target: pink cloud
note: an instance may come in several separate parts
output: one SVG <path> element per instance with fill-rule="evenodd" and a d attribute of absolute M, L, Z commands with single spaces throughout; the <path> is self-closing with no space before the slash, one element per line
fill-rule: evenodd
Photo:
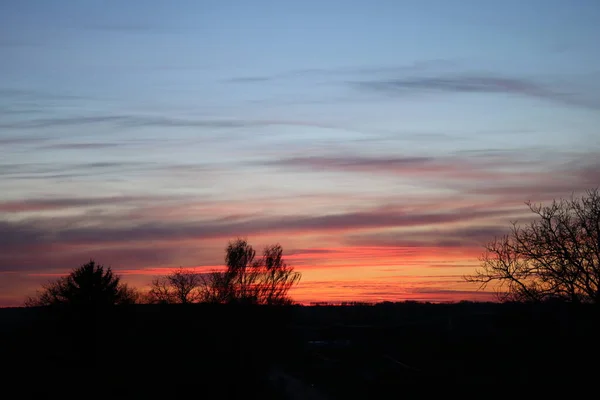
<path fill-rule="evenodd" d="M 481 244 L 504 232 L 511 220 L 529 216 L 524 202 L 546 200 L 590 187 L 598 183 L 597 162 L 588 155 L 576 162 L 540 168 L 540 164 L 527 162 L 513 154 L 503 155 L 432 158 L 305 157 L 285 159 L 277 164 L 291 168 L 347 172 L 351 178 L 359 175 L 393 177 L 399 175 L 436 184 L 436 191 L 411 193 L 396 198 L 365 195 L 360 186 L 348 195 L 332 192 L 294 195 L 281 191 L 272 196 L 230 197 L 155 197 L 151 196 L 34 198 L 0 203 L 0 271 L 12 271 L 10 297 L 20 296 L 40 283 L 40 279 L 63 274 L 92 258 L 122 273 L 125 280 L 146 286 L 150 275 L 166 273 L 177 266 L 196 267 L 200 270 L 222 266 L 224 247 L 229 239 L 244 235 L 258 248 L 265 244 L 279 242 L 283 245 L 289 262 L 306 275 L 295 292 L 299 300 L 424 299 L 482 299 L 488 296 L 461 285 L 447 287 L 447 281 L 427 284 L 426 274 L 463 274 L 473 270 L 481 253 Z M 419 287 L 391 277 L 401 272 L 409 273 L 422 281 Z M 356 280 L 363 276 L 363 282 L 343 283 L 342 275 Z M 511 163 L 518 165 L 522 173 L 517 173 Z"/>

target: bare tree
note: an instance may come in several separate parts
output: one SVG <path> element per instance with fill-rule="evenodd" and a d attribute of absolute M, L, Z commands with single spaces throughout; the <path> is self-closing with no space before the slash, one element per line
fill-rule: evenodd
<path fill-rule="evenodd" d="M 230 303 L 235 299 L 232 280 L 229 275 L 223 272 L 215 271 L 201 275 L 202 282 L 201 301 L 208 303 L 217 303 L 221 304 Z"/>
<path fill-rule="evenodd" d="M 283 259 L 283 248 L 278 244 L 265 247 L 260 267 L 263 279 L 259 288 L 259 298 L 263 304 L 285 304 L 292 301 L 287 296 L 288 291 L 299 282 L 301 275 L 293 270 L 294 269 L 286 264 Z"/>
<path fill-rule="evenodd" d="M 145 301 L 152 304 L 168 304 L 175 303 L 175 299 L 174 292 L 172 289 L 166 276 L 162 276 L 160 277 L 156 277 L 152 280 L 150 289 L 146 296 Z"/>
<path fill-rule="evenodd" d="M 540 301 L 554 298 L 574 302 L 589 302 L 600 303 L 600 192 L 595 189 L 588 191 L 580 197 L 573 196 L 569 199 L 554 200 L 550 206 L 526 203 L 536 216 L 532 223 L 521 226 L 515 221 L 508 235 L 495 239 L 485 246 L 485 254 L 481 257 L 482 267 L 474 274 L 464 278 L 469 282 L 479 283 L 482 288 L 493 282 L 498 283 L 497 289 L 501 300 L 522 301 Z"/>
<path fill-rule="evenodd" d="M 172 303 L 187 304 L 198 302 L 201 298 L 201 288 L 203 281 L 201 275 L 189 269 L 180 268 L 165 276 L 154 278 L 151 284 L 151 288 L 148 294 L 148 299 L 150 303 L 163 303 L 170 304 Z"/>
<path fill-rule="evenodd" d="M 289 290 L 300 281 L 301 275 L 283 261 L 283 249 L 279 244 L 268 246 L 264 249 L 261 259 L 256 259 L 256 252 L 245 239 L 236 239 L 228 244 L 225 258 L 226 270 L 222 272 L 214 272 L 203 276 L 203 300 L 208 302 L 229 303 L 243 303 L 273 305 L 278 304 L 288 304 L 292 301 L 287 295 Z"/>
<path fill-rule="evenodd" d="M 76 306 L 94 306 L 98 307 L 122 304 L 131 304 L 136 302 L 139 296 L 136 290 L 121 282 L 119 276 L 114 275 L 110 267 L 105 268 L 91 260 L 87 264 L 75 269 L 68 275 L 46 285 L 33 297 L 28 298 L 25 303 L 26 306 L 45 306 L 62 304 Z"/>

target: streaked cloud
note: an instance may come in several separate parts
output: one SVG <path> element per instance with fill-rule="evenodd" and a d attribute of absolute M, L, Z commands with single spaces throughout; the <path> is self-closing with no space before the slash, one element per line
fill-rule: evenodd
<path fill-rule="evenodd" d="M 342 77 L 357 76 L 388 75 L 393 74 L 422 72 L 430 70 L 446 70 L 456 67 L 456 62 L 452 60 L 438 59 L 417 61 L 404 65 L 375 65 L 351 66 L 332 68 L 309 68 L 287 71 L 267 76 L 244 76 L 236 77 L 226 80 L 227 83 L 238 83 L 242 84 L 249 83 L 264 83 L 272 81 L 300 79 L 298 78 L 309 79 L 331 78 L 338 79 Z"/>
<path fill-rule="evenodd" d="M 150 34 L 177 33 L 177 30 L 172 28 L 167 27 L 156 24 L 126 22 L 128 23 L 106 23 L 86 24 L 85 29 L 118 33 L 128 33 L 135 34 L 133 33 Z"/>
<path fill-rule="evenodd" d="M 72 178 L 97 177 L 103 175 L 119 177 L 128 174 L 152 173 L 156 175 L 169 176 L 180 176 L 186 173 L 192 176 L 200 172 L 207 174 L 215 170 L 219 166 L 214 164 L 176 164 L 155 162 L 117 161 L 97 161 L 99 162 L 79 163 L 33 163 L 11 164 L 0 164 L 0 172 L 6 180 L 44 179 L 57 178 Z"/>
<path fill-rule="evenodd" d="M 171 199 L 157 196 L 148 197 L 136 196 L 115 196 L 111 197 L 91 197 L 69 198 L 41 198 L 37 199 L 31 198 L 15 201 L 4 201 L 0 202 L 0 213 L 14 213 L 23 212 L 42 211 L 71 209 L 80 207 L 101 206 L 105 206 L 117 204 L 138 203 L 147 203 Z"/>
<path fill-rule="evenodd" d="M 12 145 L 33 144 L 41 144 L 51 139 L 47 137 L 16 137 L 0 137 L 0 145 L 4 145 L 8 146 Z"/>
<path fill-rule="evenodd" d="M 48 145 L 43 147 L 43 149 L 48 149 L 71 150 L 85 150 L 102 149 L 118 147 L 124 145 L 121 143 L 108 143 L 104 142 L 100 143 L 63 143 Z"/>
<path fill-rule="evenodd" d="M 106 124 L 110 124 L 122 127 L 162 127 L 166 128 L 173 127 L 229 128 L 260 127 L 281 125 L 304 126 L 320 126 L 320 124 L 306 121 L 290 120 L 272 120 L 226 119 L 189 119 L 151 115 L 93 115 L 91 116 L 78 116 L 30 119 L 11 122 L 0 123 L 0 128 L 9 129 L 64 127 L 83 125 Z"/>
<path fill-rule="evenodd" d="M 426 229 L 406 231 L 386 232 L 371 233 L 367 234 L 348 235 L 345 241 L 349 246 L 397 247 L 443 247 L 471 247 L 480 248 L 495 237 L 498 237 L 508 232 L 508 226 L 491 226 L 453 227 L 441 229 L 437 227 Z"/>
<path fill-rule="evenodd" d="M 358 173 L 408 177 L 426 177 L 434 180 L 444 187 L 470 191 L 469 187 L 477 183 L 477 187 L 473 187 L 473 191 L 482 194 L 538 193 L 549 192 L 553 194 L 575 190 L 579 188 L 595 186 L 600 181 L 598 153 L 588 152 L 573 156 L 576 161 L 554 166 L 550 164 L 539 170 L 543 162 L 531 160 L 526 149 L 521 150 L 483 151 L 460 155 L 432 156 L 413 157 L 409 156 L 368 156 L 352 154 L 314 156 L 294 156 L 264 162 L 268 165 L 295 170 L 305 170 L 317 172 L 336 171 L 352 174 Z"/>
<path fill-rule="evenodd" d="M 85 226 L 79 227 L 71 221 L 70 226 L 57 231 L 53 229 L 43 230 L 37 221 L 4 225 L 4 235 L 8 235 L 12 232 L 37 232 L 37 238 L 44 238 L 43 242 L 84 243 L 139 242 L 157 240 L 197 239 L 206 238 L 227 238 L 239 235 L 259 235 L 263 232 L 314 232 L 342 232 L 348 230 L 353 230 L 398 227 L 408 227 L 432 225 L 474 220 L 487 217 L 510 215 L 513 210 L 465 210 L 430 213 L 405 212 L 401 210 L 393 211 L 379 208 L 368 210 L 316 216 L 293 216 L 273 217 L 268 215 L 233 221 L 224 216 L 218 218 L 195 222 L 154 222 L 150 220 L 140 225 L 132 225 L 121 228 L 102 226 L 89 227 Z M 82 205 L 80 201 L 72 200 L 73 204 Z M 42 203 L 32 206 L 42 207 Z M 8 207 L 16 207 L 13 203 Z M 11 240 L 15 241 L 15 235 Z"/>
<path fill-rule="evenodd" d="M 319 281 L 306 283 L 306 290 L 302 291 L 298 289 L 293 290 L 294 298 L 306 303 L 315 302 L 325 298 L 332 302 L 354 301 L 356 299 L 367 302 L 374 302 L 406 300 L 438 302 L 456 301 L 457 298 L 474 301 L 496 301 L 495 293 L 490 291 L 471 291 L 459 285 L 460 276 L 451 276 L 446 279 L 439 277 L 431 281 L 424 280 L 416 281 L 414 277 L 404 276 L 395 281 L 389 279 L 349 280 L 339 280 Z M 448 286 L 457 287 L 449 290 Z"/>
<path fill-rule="evenodd" d="M 402 95 L 417 92 L 478 93 L 488 93 L 511 94 L 551 101 L 570 105 L 596 109 L 600 108 L 600 97 L 562 91 L 551 85 L 545 84 L 529 79 L 481 74 L 454 74 L 452 75 L 405 77 L 390 79 L 377 79 L 360 81 L 351 83 L 354 87 L 365 90 L 379 92 L 392 95 Z"/>
<path fill-rule="evenodd" d="M 68 176 L 72 177 L 93 175 L 109 171 L 128 172 L 135 170 L 146 170 L 153 167 L 156 168 L 157 164 L 149 162 L 105 161 L 82 163 L 67 163 L 63 164 L 55 163 L 33 163 L 11 164 L 0 164 L 0 171 L 6 179 L 23 179 L 53 176 Z"/>

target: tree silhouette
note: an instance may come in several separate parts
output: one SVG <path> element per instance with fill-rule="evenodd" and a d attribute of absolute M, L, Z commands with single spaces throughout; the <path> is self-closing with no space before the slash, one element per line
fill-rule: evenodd
<path fill-rule="evenodd" d="M 225 258 L 226 270 L 222 272 L 214 272 L 202 276 L 203 284 L 203 300 L 208 302 L 227 303 L 240 303 L 274 305 L 290 304 L 291 300 L 287 295 L 289 290 L 300 281 L 301 275 L 283 261 L 283 248 L 278 244 L 265 247 L 262 257 L 257 260 L 255 251 L 246 239 L 236 239 L 227 245 Z"/>
<path fill-rule="evenodd" d="M 201 298 L 201 286 L 203 282 L 201 275 L 191 270 L 180 268 L 165 276 L 154 278 L 151 284 L 151 288 L 148 294 L 149 303 L 176 304 L 174 303 L 187 304 L 198 302 Z"/>
<path fill-rule="evenodd" d="M 137 301 L 138 295 L 136 291 L 120 281 L 120 277 L 114 274 L 109 266 L 107 269 L 91 260 L 87 264 L 75 269 L 68 275 L 43 286 L 42 290 L 37 292 L 36 296 L 26 299 L 26 306 L 34 306 L 67 305 L 87 307 L 101 307 L 122 304 L 131 304 Z"/>
<path fill-rule="evenodd" d="M 482 267 L 473 275 L 464 277 L 469 282 L 477 282 L 483 287 L 492 282 L 499 282 L 498 291 L 501 300 L 522 301 L 538 301 L 552 299 L 558 299 L 574 302 L 589 302 L 600 303 L 600 192 L 596 189 L 588 191 L 580 197 L 573 196 L 569 199 L 554 200 L 550 206 L 535 205 L 530 202 L 525 203 L 536 216 L 534 221 L 522 226 L 513 223 L 509 234 L 495 239 L 485 246 L 486 253 L 481 257 Z"/>

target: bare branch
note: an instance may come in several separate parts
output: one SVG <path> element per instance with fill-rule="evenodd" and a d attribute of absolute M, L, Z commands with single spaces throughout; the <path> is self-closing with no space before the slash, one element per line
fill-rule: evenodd
<path fill-rule="evenodd" d="M 478 283 L 481 289 L 494 282 L 502 300 L 535 301 L 558 298 L 573 302 L 598 302 L 600 297 L 600 194 L 597 188 L 587 192 L 579 198 L 573 195 L 569 200 L 554 200 L 548 207 L 541 204 L 526 203 L 533 214 L 537 217 L 534 221 L 524 225 L 513 223 L 509 234 L 501 238 L 497 238 L 485 246 L 485 254 L 480 258 L 481 266 L 473 275 L 463 277 L 467 282 Z"/>

